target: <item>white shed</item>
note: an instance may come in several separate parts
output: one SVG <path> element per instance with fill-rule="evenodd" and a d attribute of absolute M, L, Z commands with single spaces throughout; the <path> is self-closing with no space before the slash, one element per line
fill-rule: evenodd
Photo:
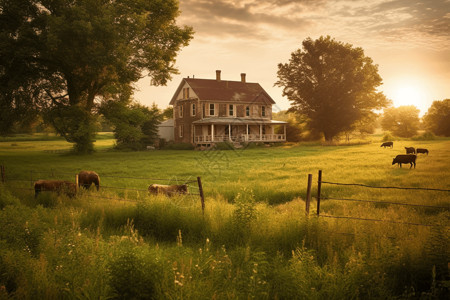
<path fill-rule="evenodd" d="M 174 139 L 174 121 L 173 119 L 169 119 L 162 122 L 158 125 L 158 134 L 159 138 L 164 139 L 167 141 L 173 141 Z"/>

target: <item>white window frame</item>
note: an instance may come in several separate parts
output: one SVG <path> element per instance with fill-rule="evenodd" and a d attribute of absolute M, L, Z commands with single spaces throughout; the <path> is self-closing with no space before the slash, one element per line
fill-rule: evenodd
<path fill-rule="evenodd" d="M 197 112 L 197 108 L 196 103 L 192 103 L 191 106 L 191 116 L 196 116 Z"/>
<path fill-rule="evenodd" d="M 267 116 L 266 111 L 266 107 L 265 106 L 261 106 L 261 115 L 262 117 L 266 117 Z"/>
<path fill-rule="evenodd" d="M 232 104 L 228 104 L 228 108 L 227 115 L 231 117 L 235 117 L 236 115 L 236 105 Z M 230 114 L 230 110 L 232 109 L 232 114 Z"/>
<path fill-rule="evenodd" d="M 179 128 L 179 137 L 182 138 L 184 134 L 184 126 L 182 123 Z"/>
<path fill-rule="evenodd" d="M 183 116 L 183 105 L 182 102 L 179 106 L 179 110 L 178 108 L 179 113 L 179 117 L 182 118 Z"/>
<path fill-rule="evenodd" d="M 209 103 L 208 106 L 208 115 L 211 116 L 216 116 L 216 105 L 213 103 Z M 213 114 L 211 114 L 211 104 L 213 107 Z"/>
<path fill-rule="evenodd" d="M 189 88 L 183 88 L 183 99 L 189 99 Z"/>

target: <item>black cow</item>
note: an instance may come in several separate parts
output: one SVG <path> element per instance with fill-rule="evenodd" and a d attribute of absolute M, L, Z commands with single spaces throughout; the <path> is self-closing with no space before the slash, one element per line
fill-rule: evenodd
<path fill-rule="evenodd" d="M 416 151 L 414 147 L 405 147 L 406 151 L 406 154 L 412 154 L 410 153 L 415 154 L 416 152 Z"/>
<path fill-rule="evenodd" d="M 393 142 L 385 142 L 379 147 L 385 147 L 383 148 L 389 147 L 393 148 Z"/>
<path fill-rule="evenodd" d="M 423 148 L 417 148 L 416 150 L 417 154 L 421 153 L 425 154 L 425 152 L 428 156 L 429 151 L 427 149 Z"/>
<path fill-rule="evenodd" d="M 402 164 L 410 163 L 410 168 L 412 168 L 413 164 L 415 169 L 416 165 L 416 155 L 412 154 L 408 154 L 404 155 L 397 155 L 393 160 L 392 165 L 396 164 L 396 163 L 400 166 L 398 167 L 402 167 Z"/>

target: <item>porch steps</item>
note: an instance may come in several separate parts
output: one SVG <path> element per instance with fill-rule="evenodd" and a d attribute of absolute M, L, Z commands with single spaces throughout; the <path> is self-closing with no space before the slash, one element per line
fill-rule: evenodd
<path fill-rule="evenodd" d="M 233 146 L 236 150 L 237 149 L 243 148 L 243 145 L 239 142 L 235 142 L 237 141 L 233 142 Z"/>

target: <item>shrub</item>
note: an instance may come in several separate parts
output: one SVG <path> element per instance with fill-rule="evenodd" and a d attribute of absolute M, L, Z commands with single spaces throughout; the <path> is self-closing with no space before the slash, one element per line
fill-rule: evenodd
<path fill-rule="evenodd" d="M 164 150 L 194 150 L 195 146 L 189 143 L 169 143 L 163 147 L 161 148 Z"/>
<path fill-rule="evenodd" d="M 396 138 L 390 133 L 392 132 L 386 131 L 383 136 L 382 141 L 384 142 L 388 141 L 392 141 Z"/>
<path fill-rule="evenodd" d="M 410 138 L 415 141 L 423 141 L 432 140 L 436 139 L 436 136 L 431 132 L 428 131 L 414 137 Z"/>
<path fill-rule="evenodd" d="M 21 203 L 20 202 L 17 198 L 12 195 L 10 191 L 2 187 L 0 187 L 0 210 L 9 205 L 17 206 Z"/>

